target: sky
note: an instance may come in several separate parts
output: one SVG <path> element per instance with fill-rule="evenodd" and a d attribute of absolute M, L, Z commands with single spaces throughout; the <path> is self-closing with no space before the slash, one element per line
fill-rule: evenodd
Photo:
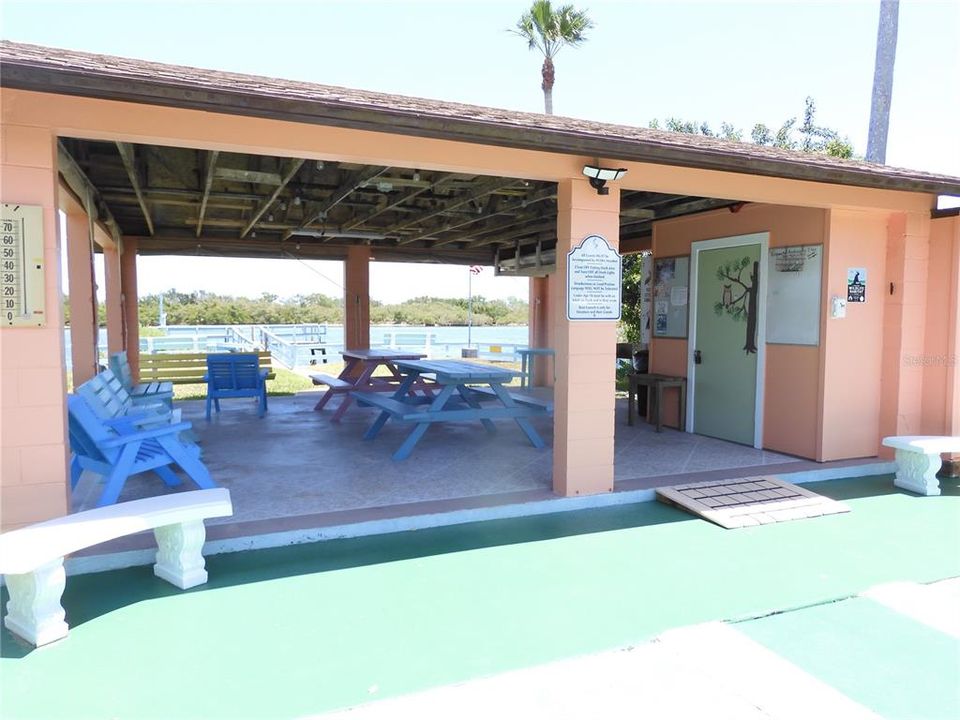
<path fill-rule="evenodd" d="M 6 39 L 137 58 L 541 113 L 540 57 L 509 31 L 530 1 L 487 0 L 483 2 L 335 0 L 251 2 L 129 2 L 0 0 L 0 35 Z M 880 0 L 833 2 L 615 2 L 598 0 L 574 3 L 588 10 L 595 24 L 582 48 L 562 50 L 556 60 L 555 114 L 639 126 L 671 116 L 707 122 L 717 129 L 724 120 L 748 132 L 757 121 L 777 128 L 787 118 L 801 114 L 806 96 L 816 99 L 818 122 L 848 136 L 860 155 L 865 152 Z M 901 0 L 887 164 L 960 176 L 960 1 Z M 334 262 L 256 261 L 146 257 L 139 260 L 140 294 L 172 288 L 242 295 L 311 293 L 342 294 L 342 265 Z M 370 294 L 379 301 L 392 302 L 419 295 L 466 296 L 467 268 L 373 263 Z M 489 267 L 473 280 L 473 293 L 493 297 L 526 296 L 526 279 L 496 278 Z"/>

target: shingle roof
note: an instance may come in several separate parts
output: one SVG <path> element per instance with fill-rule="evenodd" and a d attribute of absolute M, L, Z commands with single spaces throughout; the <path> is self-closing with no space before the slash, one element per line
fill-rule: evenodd
<path fill-rule="evenodd" d="M 0 86 L 259 116 L 504 146 L 684 166 L 851 185 L 960 195 L 960 178 L 937 174 L 700 136 L 562 117 L 536 114 L 221 71 L 187 67 L 0 40 Z"/>

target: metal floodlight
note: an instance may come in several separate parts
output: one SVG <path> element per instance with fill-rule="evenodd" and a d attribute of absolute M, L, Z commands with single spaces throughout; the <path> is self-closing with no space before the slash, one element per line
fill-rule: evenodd
<path fill-rule="evenodd" d="M 592 187 L 596 189 L 599 195 L 605 195 L 609 194 L 609 188 L 605 187 L 608 181 L 615 181 L 621 179 L 627 172 L 627 168 L 608 168 L 592 165 L 585 165 L 583 168 L 583 174 L 589 178 L 589 182 Z"/>

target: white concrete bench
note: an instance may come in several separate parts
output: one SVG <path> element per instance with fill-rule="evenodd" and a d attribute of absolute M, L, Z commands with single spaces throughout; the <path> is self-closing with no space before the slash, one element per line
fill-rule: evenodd
<path fill-rule="evenodd" d="M 936 474 L 941 468 L 941 453 L 960 453 L 960 436 L 892 436 L 883 439 L 882 445 L 896 449 L 895 457 L 897 466 L 895 482 L 896 486 L 919 494 L 931 496 L 940 495 L 939 483 Z"/>
<path fill-rule="evenodd" d="M 202 552 L 205 536 L 204 519 L 233 515 L 229 491 L 223 487 L 178 493 L 111 505 L 54 519 L 0 535 L 0 572 L 5 576 L 10 598 L 4 623 L 9 630 L 37 647 L 67 636 L 68 630 L 64 611 L 60 602 L 66 580 L 63 562 L 66 555 L 110 540 L 150 529 L 154 530 L 158 548 L 154 574 L 184 590 L 205 583 L 208 577 Z"/>

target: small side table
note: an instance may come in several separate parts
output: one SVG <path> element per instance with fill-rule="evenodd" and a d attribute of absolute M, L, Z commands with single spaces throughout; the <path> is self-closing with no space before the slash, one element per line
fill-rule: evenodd
<path fill-rule="evenodd" d="M 663 424 L 663 388 L 675 387 L 679 389 L 679 425 L 674 429 L 684 430 L 686 399 L 686 378 L 648 373 L 633 373 L 628 376 L 629 381 L 628 400 L 628 425 L 633 426 L 638 387 L 642 385 L 647 388 L 648 402 L 656 427 L 656 432 L 662 432 Z M 652 388 L 654 392 L 651 404 L 650 392 Z"/>
<path fill-rule="evenodd" d="M 524 388 L 531 386 L 531 377 L 534 367 L 535 356 L 548 356 L 555 359 L 555 350 L 550 348 L 522 348 L 515 351 L 521 358 L 521 387 Z M 554 365 L 554 380 L 556 375 Z"/>

